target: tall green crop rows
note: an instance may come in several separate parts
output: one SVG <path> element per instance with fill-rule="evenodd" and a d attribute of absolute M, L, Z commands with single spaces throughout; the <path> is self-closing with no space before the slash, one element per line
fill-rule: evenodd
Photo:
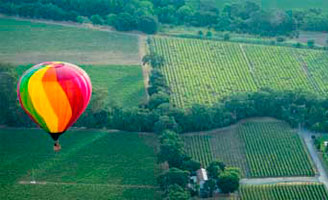
<path fill-rule="evenodd" d="M 328 199 L 328 193 L 324 185 L 320 183 L 299 183 L 297 184 L 283 184 L 261 185 L 244 185 L 240 187 L 241 200 L 324 200 Z"/>

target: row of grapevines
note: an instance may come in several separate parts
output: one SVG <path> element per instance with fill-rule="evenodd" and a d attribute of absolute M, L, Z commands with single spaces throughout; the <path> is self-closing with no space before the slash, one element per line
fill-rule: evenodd
<path fill-rule="evenodd" d="M 271 46 L 257 45 L 244 45 L 244 50 L 254 70 L 254 75 L 258 84 L 258 88 L 263 88 L 268 87 L 279 90 L 290 90 L 301 89 L 309 91 L 314 91 L 315 89 L 311 84 L 304 70 L 302 65 L 297 58 L 296 52 L 292 48 L 284 47 Z"/>
<path fill-rule="evenodd" d="M 245 144 L 246 157 L 250 170 L 250 176 L 254 177 L 281 176 L 313 176 L 314 174 L 313 166 L 300 138 L 295 132 L 291 130 L 287 124 L 283 122 L 246 122 L 240 126 L 238 132 Z"/>
<path fill-rule="evenodd" d="M 298 89 L 323 94 L 328 94 L 328 54 L 324 51 L 308 50 L 285 47 L 245 44 L 226 42 L 163 37 L 151 37 L 151 49 L 165 58 L 165 65 L 161 68 L 168 84 L 172 91 L 171 99 L 174 104 L 180 107 L 188 107 L 195 103 L 210 105 L 225 97 L 237 92 L 253 91 L 267 87 L 279 90 L 294 90 Z"/>
<path fill-rule="evenodd" d="M 328 199 L 328 193 L 324 185 L 320 183 L 296 183 L 292 184 L 282 184 L 260 185 L 245 185 L 241 186 L 240 190 L 241 200 L 324 200 Z"/>
<path fill-rule="evenodd" d="M 164 57 L 166 62 L 164 67 L 161 68 L 172 92 L 171 98 L 173 103 L 181 107 L 187 107 L 194 103 L 207 104 L 213 104 L 223 97 L 239 91 L 256 91 L 256 86 L 249 70 L 248 64 L 243 55 L 241 49 L 237 43 L 225 43 L 214 41 L 209 41 L 159 37 L 152 37 L 152 50 Z"/>
<path fill-rule="evenodd" d="M 203 167 L 205 167 L 213 160 L 213 156 L 212 151 L 210 144 L 210 136 L 206 135 L 194 135 L 192 136 L 186 136 L 184 137 L 185 145 L 185 149 L 188 155 L 189 155 L 193 158 L 201 163 Z"/>
<path fill-rule="evenodd" d="M 298 53 L 304 62 L 306 66 L 304 67 L 307 67 L 311 77 L 316 83 L 318 87 L 320 93 L 326 95 L 328 94 L 328 52 L 326 51 L 321 51 L 315 50 L 317 51 L 311 51 L 302 49 L 298 50 Z"/>

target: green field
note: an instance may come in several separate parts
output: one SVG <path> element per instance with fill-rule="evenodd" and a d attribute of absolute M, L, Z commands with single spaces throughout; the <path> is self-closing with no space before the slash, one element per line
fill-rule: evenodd
<path fill-rule="evenodd" d="M 153 51 L 164 57 L 165 63 L 161 69 L 172 92 L 171 97 L 172 103 L 180 107 L 189 107 L 194 103 L 212 105 L 221 99 L 237 92 L 250 92 L 267 87 L 278 90 L 304 90 L 323 95 L 328 95 L 327 83 L 328 71 L 328 55 L 325 51 L 300 49 L 285 47 L 247 44 L 194 39 L 171 38 L 165 37 L 152 37 L 150 48 Z"/>
<path fill-rule="evenodd" d="M 0 50 L 0 62 L 19 64 L 39 63 L 45 61 L 62 61 L 71 62 L 77 64 L 140 64 L 139 51 L 138 36 L 105 31 L 101 31 L 94 29 L 79 27 L 74 27 L 74 25 L 66 25 L 66 26 L 33 22 L 29 21 L 23 21 L 5 18 L 0 18 Z"/>
<path fill-rule="evenodd" d="M 159 171 L 156 162 L 156 136 L 149 134 L 145 135 L 136 133 L 99 131 L 95 130 L 80 130 L 76 129 L 66 133 L 61 137 L 62 151 L 59 153 L 54 153 L 52 149 L 52 142 L 49 136 L 41 130 L 31 129 L 0 129 L 0 199 L 93 199 L 97 198 L 116 199 L 155 199 L 158 197 L 156 181 L 156 176 Z M 30 181 L 36 181 L 37 184 L 30 184 Z"/>
<path fill-rule="evenodd" d="M 106 97 L 111 106 L 115 105 L 124 106 L 137 106 L 145 101 L 146 98 L 143 78 L 141 66 L 135 65 L 81 65 L 82 68 L 87 72 L 90 77 L 94 90 L 101 88 L 108 90 L 108 95 Z M 21 65 L 17 67 L 18 75 L 21 76 L 25 70 L 32 66 L 30 65 Z"/>
<path fill-rule="evenodd" d="M 221 130 L 206 132 L 199 134 L 185 134 L 183 137 L 187 153 L 195 159 L 201 162 L 203 166 L 207 166 L 209 162 L 215 159 L 221 160 L 229 166 L 241 167 L 244 176 L 249 177 L 268 177 L 291 176 L 314 176 L 314 170 L 308 154 L 303 143 L 299 137 L 286 123 L 270 119 L 265 120 L 252 120 L 240 123 L 234 126 Z"/>
<path fill-rule="evenodd" d="M 241 200 L 265 200 L 263 199 L 270 200 L 323 200 L 328 199 L 328 193 L 324 185 L 320 183 L 297 183 L 291 184 L 283 184 L 261 185 L 245 185 L 241 186 L 240 190 Z"/>

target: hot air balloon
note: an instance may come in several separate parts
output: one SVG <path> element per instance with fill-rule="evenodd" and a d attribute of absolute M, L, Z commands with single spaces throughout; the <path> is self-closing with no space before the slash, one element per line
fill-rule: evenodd
<path fill-rule="evenodd" d="M 19 100 L 21 106 L 33 121 L 37 124 L 51 136 L 55 142 L 54 150 L 58 152 L 61 148 L 58 141 L 59 136 L 65 132 L 80 116 L 85 110 L 91 98 L 92 86 L 89 77 L 86 72 L 77 66 L 69 63 L 61 62 L 44 62 L 32 67 L 23 74 L 18 83 L 17 92 Z"/>

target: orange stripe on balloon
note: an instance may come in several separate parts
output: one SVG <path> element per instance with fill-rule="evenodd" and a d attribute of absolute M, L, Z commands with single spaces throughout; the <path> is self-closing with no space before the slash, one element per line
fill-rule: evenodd
<path fill-rule="evenodd" d="M 33 74 L 29 80 L 28 85 L 28 92 L 29 92 L 32 103 L 37 113 L 42 117 L 46 124 L 49 131 L 50 132 L 58 132 L 58 118 L 50 102 L 43 85 L 42 79 L 44 75 L 49 68 L 50 67 L 44 67 Z"/>
<path fill-rule="evenodd" d="M 57 79 L 56 71 L 55 67 L 51 67 L 45 74 L 42 80 L 44 89 L 46 93 L 52 107 L 58 119 L 58 128 L 57 132 L 62 132 L 64 131 L 72 116 L 72 110 L 67 96 Z"/>

